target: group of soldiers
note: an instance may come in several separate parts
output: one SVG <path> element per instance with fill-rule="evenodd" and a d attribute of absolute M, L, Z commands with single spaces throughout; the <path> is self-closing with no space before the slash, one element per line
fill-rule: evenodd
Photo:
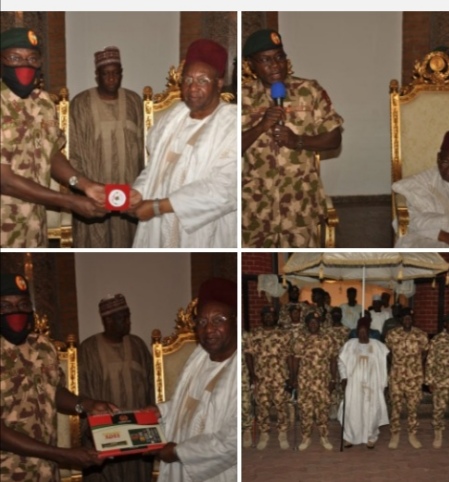
<path fill-rule="evenodd" d="M 244 448 L 255 446 L 260 450 L 265 449 L 269 441 L 272 409 L 276 412 L 276 424 L 280 449 L 289 449 L 288 431 L 294 424 L 294 446 L 301 451 L 310 447 L 314 422 L 318 429 L 322 446 L 327 450 L 334 449 L 328 437 L 328 420 L 336 418 L 336 414 L 343 397 L 337 366 L 339 352 L 349 338 L 357 336 L 350 328 L 342 324 L 342 308 L 332 308 L 326 303 L 324 290 L 317 288 L 312 291 L 312 303 L 299 302 L 299 289 L 292 285 L 289 289 L 289 301 L 278 310 L 271 306 L 263 307 L 261 314 L 262 325 L 242 335 L 242 443 Z M 422 446 L 417 437 L 418 421 L 417 411 L 423 395 L 423 384 L 427 385 L 432 394 L 434 439 L 433 447 L 441 448 L 445 411 L 449 404 L 449 315 L 445 316 L 442 331 L 429 342 L 428 334 L 413 325 L 413 311 L 409 308 L 401 308 L 397 326 L 392 325 L 387 333 L 381 334 L 375 330 L 370 330 L 370 336 L 384 342 L 390 352 L 388 356 L 389 383 L 387 394 L 389 404 L 391 437 L 389 448 L 396 449 L 399 444 L 401 410 L 404 400 L 407 407 L 408 441 L 416 450 Z M 298 417 L 295 409 L 299 409 L 299 419 L 302 438 L 298 448 L 296 444 L 296 423 Z"/>

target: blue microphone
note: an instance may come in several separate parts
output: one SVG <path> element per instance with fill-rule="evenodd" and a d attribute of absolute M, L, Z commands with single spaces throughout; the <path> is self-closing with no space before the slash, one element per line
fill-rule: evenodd
<path fill-rule="evenodd" d="M 271 96 L 277 106 L 283 107 L 283 101 L 286 96 L 286 90 L 285 85 L 281 82 L 274 82 L 271 86 Z M 279 125 L 283 125 L 283 121 L 279 121 Z"/>

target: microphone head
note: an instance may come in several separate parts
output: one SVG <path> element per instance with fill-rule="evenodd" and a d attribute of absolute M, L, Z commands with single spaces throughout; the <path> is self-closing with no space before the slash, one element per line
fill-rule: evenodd
<path fill-rule="evenodd" d="M 286 96 L 286 90 L 285 85 L 281 82 L 274 82 L 271 86 L 271 97 L 274 99 L 285 98 Z"/>

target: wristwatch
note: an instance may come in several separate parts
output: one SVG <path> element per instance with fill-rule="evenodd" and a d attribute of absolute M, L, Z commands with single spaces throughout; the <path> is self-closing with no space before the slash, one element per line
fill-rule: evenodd
<path fill-rule="evenodd" d="M 78 415 L 82 415 L 86 413 L 86 411 L 82 403 L 82 402 L 81 398 L 76 404 L 75 407 L 75 411 Z"/>
<path fill-rule="evenodd" d="M 75 175 L 69 178 L 68 182 L 71 187 L 75 187 L 78 183 L 79 182 L 79 178 Z"/>
<path fill-rule="evenodd" d="M 160 205 L 160 199 L 154 199 L 153 202 L 153 208 L 154 216 L 159 217 L 157 216 L 161 216 Z"/>

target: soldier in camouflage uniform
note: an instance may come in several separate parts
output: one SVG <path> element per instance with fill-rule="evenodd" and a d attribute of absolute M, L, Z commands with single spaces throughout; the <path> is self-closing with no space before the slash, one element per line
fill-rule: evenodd
<path fill-rule="evenodd" d="M 300 290 L 297 286 L 292 284 L 289 281 L 288 286 L 288 302 L 282 305 L 279 314 L 279 319 L 278 323 L 279 327 L 288 329 L 292 327 L 292 323 L 297 323 L 304 327 L 305 326 L 301 318 L 297 320 L 293 321 L 292 318 L 293 317 L 301 316 L 301 311 L 308 309 L 308 303 L 300 302 L 299 300 L 300 294 Z"/>
<path fill-rule="evenodd" d="M 332 326 L 329 330 L 330 335 L 334 338 L 339 352 L 348 339 L 350 331 L 350 329 L 342 324 L 342 309 L 338 307 L 331 308 Z M 343 388 L 342 388 L 340 375 L 338 370 L 337 370 L 335 382 L 335 388 L 331 395 L 331 406 L 329 419 L 333 420 L 337 419 L 338 408 L 343 397 Z"/>
<path fill-rule="evenodd" d="M 55 107 L 48 93 L 34 87 L 39 79 L 42 63 L 39 40 L 32 30 L 22 28 L 15 28 L 1 33 L 1 57 L 2 77 L 0 86 L 2 123 L 1 128 L 1 247 L 47 247 L 46 206 L 50 206 L 74 211 L 88 218 L 104 214 L 104 187 L 79 174 L 68 162 L 60 150 L 66 142 L 64 135 L 59 128 Z M 49 189 L 51 176 L 63 184 L 72 186 L 84 192 L 88 197 L 65 194 Z"/>
<path fill-rule="evenodd" d="M 418 425 L 417 414 L 418 407 L 422 397 L 422 386 L 424 379 L 424 372 L 423 367 L 428 347 L 428 338 L 426 333 L 413 326 L 413 311 L 409 308 L 404 308 L 401 313 L 401 327 L 390 330 L 387 334 L 385 342 L 391 353 L 392 359 L 389 380 L 389 394 L 391 402 L 390 427 L 392 436 L 388 448 L 396 449 L 399 443 L 400 425 L 400 416 L 403 399 L 405 399 L 408 413 L 408 426 L 409 442 L 415 448 L 420 448 L 421 444 L 416 437 Z"/>
<path fill-rule="evenodd" d="M 324 333 L 320 330 L 321 322 L 321 316 L 317 311 L 309 313 L 306 317 L 307 330 L 291 341 L 291 353 L 293 360 L 290 376 L 292 385 L 298 387 L 298 400 L 301 420 L 302 442 L 298 450 L 306 450 L 310 445 L 314 419 L 318 427 L 323 447 L 327 450 L 332 450 L 333 448 L 328 439 L 328 422 L 330 403 L 330 395 L 335 386 L 337 370 L 337 361 L 338 351 L 337 344 L 328 331 Z"/>
<path fill-rule="evenodd" d="M 245 83 L 242 87 L 242 151 L 244 158 L 242 181 L 242 242 L 244 247 L 319 247 L 318 226 L 326 214 L 325 197 L 315 158 L 315 152 L 338 148 L 341 142 L 341 131 L 342 119 L 335 111 L 327 94 L 316 81 L 290 76 L 287 59 L 279 32 L 267 29 L 255 32 L 248 38 L 243 49 L 243 55 L 256 79 Z M 284 83 L 287 92 L 282 106 L 275 106 L 270 91 L 271 85 L 276 82 Z"/>
<path fill-rule="evenodd" d="M 443 324 L 443 330 L 431 340 L 426 364 L 425 381 L 433 395 L 433 426 L 435 434 L 433 445 L 434 448 L 441 448 L 442 444 L 442 435 L 445 428 L 444 419 L 445 410 L 449 404 L 449 314 L 444 317 Z"/>
<path fill-rule="evenodd" d="M 290 336 L 288 332 L 277 327 L 278 315 L 272 307 L 265 307 L 262 311 L 262 320 L 263 326 L 254 330 L 249 333 L 245 350 L 245 356 L 250 376 L 251 384 L 254 385 L 257 404 L 257 424 L 260 435 L 257 449 L 261 450 L 265 449 L 269 440 L 270 422 L 270 409 L 274 404 L 277 414 L 277 421 L 278 437 L 281 449 L 289 449 L 289 444 L 287 439 L 288 419 L 287 392 L 283 389 L 288 376 L 287 358 Z"/>
<path fill-rule="evenodd" d="M 242 408 L 241 406 L 242 414 L 242 443 L 244 448 L 249 448 L 252 444 L 252 435 L 251 431 L 253 423 L 251 396 L 252 398 L 250 378 L 248 368 L 245 359 L 245 354 L 248 335 L 248 332 L 244 331 L 243 330 L 242 335 L 241 367 L 242 366 L 241 384 L 242 402 L 241 400 Z"/>
<path fill-rule="evenodd" d="M 65 377 L 59 365 L 55 346 L 47 337 L 31 333 L 33 322 L 33 307 L 30 299 L 27 282 L 21 275 L 1 274 L 0 369 L 1 373 L 0 392 L 0 437 L 2 450 L 0 452 L 2 482 L 18 481 L 25 482 L 59 482 L 58 463 L 68 466 L 85 467 L 102 463 L 94 449 L 78 448 L 69 449 L 56 447 L 57 430 L 56 423 L 56 410 L 73 415 L 96 411 L 109 411 L 117 409 L 112 405 L 90 399 L 82 399 L 71 393 L 64 387 Z"/>

